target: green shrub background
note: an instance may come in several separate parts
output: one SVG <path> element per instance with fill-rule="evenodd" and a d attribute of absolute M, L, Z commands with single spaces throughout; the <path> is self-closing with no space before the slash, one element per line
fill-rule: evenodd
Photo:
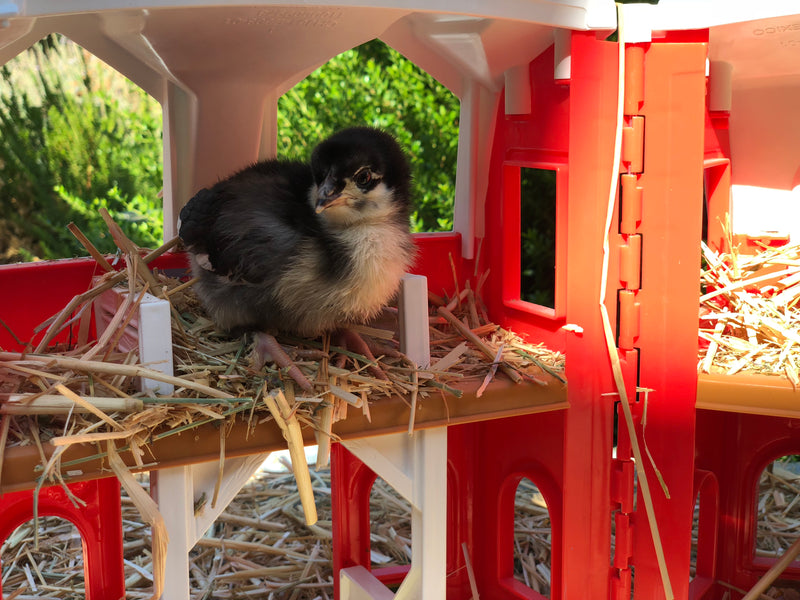
<path fill-rule="evenodd" d="M 3 66 L 0 84 L 0 262 L 78 256 L 86 253 L 65 227 L 73 220 L 102 252 L 116 251 L 97 210 L 104 206 L 137 244 L 151 248 L 161 243 L 162 130 L 160 106 L 141 89 L 65 38 L 52 35 Z M 391 131 L 408 151 L 414 168 L 417 209 L 412 218 L 415 231 L 446 230 L 452 227 L 459 102 L 446 88 L 381 42 L 373 41 L 337 56 L 279 99 L 278 155 L 290 158 L 307 158 L 314 144 L 339 128 L 356 124 L 369 124 Z"/>

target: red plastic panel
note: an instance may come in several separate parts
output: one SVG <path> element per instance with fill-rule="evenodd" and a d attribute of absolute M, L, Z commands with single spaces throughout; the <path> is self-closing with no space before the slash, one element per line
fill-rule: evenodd
<path fill-rule="evenodd" d="M 68 485 L 71 493 L 84 502 L 85 506 L 75 507 L 63 488 L 59 486 L 44 487 L 38 495 L 38 515 L 43 516 L 54 516 L 68 520 L 76 526 L 82 538 L 85 578 L 86 600 L 106 600 L 126 597 L 123 558 L 123 540 L 121 518 L 120 485 L 116 478 L 111 477 Z M 0 540 L 5 540 L 17 527 L 33 518 L 34 491 L 28 490 L 4 494 L 0 499 L 0 510 L 3 516 L 0 522 Z"/>
<path fill-rule="evenodd" d="M 0 318 L 13 332 L 0 325 L 0 348 L 8 350 L 22 350 L 25 342 L 41 339 L 41 332 L 34 337 L 34 329 L 50 317 L 61 311 L 73 297 L 90 289 L 93 277 L 102 274 L 102 270 L 93 259 L 81 258 L 6 265 L 0 266 Z M 452 294 L 455 287 L 452 263 L 460 278 L 462 273 L 461 242 L 460 235 L 455 233 L 416 234 L 415 239 L 418 249 L 418 256 L 413 272 L 427 276 L 430 290 L 438 294 Z M 186 269 L 188 264 L 186 255 L 182 253 L 168 253 L 154 261 L 153 266 L 163 270 L 171 270 L 180 273 Z M 76 338 L 77 322 L 56 338 L 58 342 L 71 342 Z M 16 343 L 14 335 L 24 343 Z"/>
<path fill-rule="evenodd" d="M 50 317 L 59 313 L 73 297 L 86 291 L 92 286 L 92 277 L 102 274 L 102 270 L 93 259 L 81 258 L 4 265 L 0 266 L 0 318 L 24 344 L 19 344 L 5 327 L 0 326 L 0 347 L 9 350 L 22 350 L 26 342 L 41 339 L 42 333 L 34 334 L 34 329 Z M 178 253 L 169 253 L 155 260 L 153 266 L 165 270 L 184 271 L 188 263 L 185 255 Z M 75 323 L 56 338 L 57 342 L 74 342 L 77 334 L 77 323 Z"/>
<path fill-rule="evenodd" d="M 697 468 L 715 479 L 718 486 L 718 511 L 716 540 L 710 536 L 705 542 L 702 536 L 698 543 L 698 574 L 703 564 L 707 574 L 710 570 L 716 578 L 742 589 L 750 589 L 775 561 L 771 559 L 754 557 L 757 510 L 757 494 L 759 478 L 765 467 L 776 458 L 787 455 L 800 454 L 800 420 L 749 414 L 704 410 L 697 410 Z M 781 575 L 781 579 L 800 580 L 800 568 L 795 562 Z M 721 598 L 726 589 L 716 585 L 712 592 L 703 598 Z M 713 568 L 708 565 L 708 560 L 714 560 Z M 701 487 L 701 512 L 703 508 Z"/>
<path fill-rule="evenodd" d="M 484 296 L 491 318 L 501 325 L 555 348 L 563 348 L 563 336 L 559 329 L 563 325 L 566 306 L 565 287 L 567 264 L 566 240 L 567 236 L 566 210 L 568 197 L 568 144 L 570 87 L 555 82 L 553 78 L 554 51 L 552 47 L 530 63 L 533 105 L 531 115 L 504 115 L 501 109 L 496 122 L 486 204 L 485 226 L 486 236 L 483 242 L 483 258 L 489 271 Z M 557 170 L 556 193 L 556 305 L 555 310 L 520 301 L 520 194 L 519 167 L 545 168 Z"/>

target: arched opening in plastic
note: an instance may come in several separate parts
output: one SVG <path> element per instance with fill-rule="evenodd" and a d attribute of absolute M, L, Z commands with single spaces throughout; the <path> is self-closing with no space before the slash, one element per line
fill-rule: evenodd
<path fill-rule="evenodd" d="M 85 598 L 84 567 L 82 538 L 76 526 L 68 520 L 58 517 L 42 517 L 37 520 L 30 520 L 18 526 L 5 541 L 0 550 L 0 560 L 2 564 L 2 588 L 5 595 L 17 593 L 29 597 L 38 596 L 59 596 L 63 589 L 69 589 L 70 598 Z M 38 529 L 38 547 L 35 543 Z"/>
<path fill-rule="evenodd" d="M 409 502 L 398 493 L 382 477 L 377 477 L 371 489 L 369 502 L 370 508 L 370 550 L 371 568 L 390 587 L 400 583 L 411 561 L 412 555 L 411 507 Z"/>
<path fill-rule="evenodd" d="M 106 230 L 98 209 L 107 208 L 130 238 L 142 247 L 158 247 L 163 241 L 162 203 L 159 194 L 162 187 L 162 118 L 160 105 L 141 88 L 66 37 L 51 34 L 4 65 L 0 85 L 0 181 L 0 205 L 4 214 L 0 237 L 0 262 L 67 257 L 89 254 L 66 228 L 73 221 L 103 253 L 117 250 Z"/>
<path fill-rule="evenodd" d="M 800 535 L 800 455 L 785 455 L 777 458 L 766 465 L 758 480 L 755 520 L 756 524 L 754 557 L 772 559 L 782 555 Z M 800 565 L 796 560 L 790 569 L 797 570 Z"/>
<path fill-rule="evenodd" d="M 514 498 L 514 529 L 513 544 L 514 578 L 538 594 L 535 598 L 549 598 L 551 585 L 551 565 L 552 533 L 550 515 L 545 498 L 531 479 L 523 477 L 517 486 Z"/>
<path fill-rule="evenodd" d="M 278 126 L 277 155 L 286 158 L 307 159 L 314 145 L 337 130 L 353 125 L 366 125 L 381 128 L 394 135 L 406 151 L 411 161 L 414 179 L 415 208 L 412 214 L 412 227 L 416 232 L 452 231 L 460 105 L 458 98 L 427 73 L 380 40 L 372 40 L 332 58 L 281 97 L 278 104 Z"/>

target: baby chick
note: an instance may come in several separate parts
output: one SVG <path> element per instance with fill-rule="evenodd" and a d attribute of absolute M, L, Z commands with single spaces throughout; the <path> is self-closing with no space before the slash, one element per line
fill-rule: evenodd
<path fill-rule="evenodd" d="M 256 332 L 256 352 L 262 363 L 270 357 L 283 367 L 293 366 L 272 335 L 279 332 L 309 337 L 345 328 L 350 324 L 365 322 L 376 315 L 398 290 L 400 279 L 413 262 L 414 248 L 409 231 L 411 174 L 407 158 L 394 138 L 387 133 L 368 127 L 354 127 L 338 132 L 319 144 L 312 152 L 310 163 L 279 160 L 260 161 L 197 193 L 180 212 L 179 234 L 189 251 L 196 292 L 217 326 L 233 333 Z M 308 391 L 312 387 L 295 366 L 289 373 Z"/>

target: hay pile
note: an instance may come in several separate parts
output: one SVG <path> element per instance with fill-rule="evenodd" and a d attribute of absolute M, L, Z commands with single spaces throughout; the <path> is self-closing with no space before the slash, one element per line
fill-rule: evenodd
<path fill-rule="evenodd" d="M 320 521 L 310 530 L 303 521 L 299 496 L 291 473 L 274 469 L 260 471 L 243 488 L 191 553 L 190 585 L 192 598 L 293 598 L 299 600 L 332 598 L 330 499 L 330 470 L 311 470 Z M 77 530 L 63 520 L 46 518 L 40 520 L 40 552 L 33 547 L 33 522 L 21 526 L 2 547 L 5 591 L 17 593 L 16 600 L 51 598 L 67 600 L 83 593 L 84 583 L 82 552 Z M 773 558 L 785 552 L 797 536 L 800 525 L 800 476 L 794 463 L 779 459 L 770 464 L 759 479 L 755 556 Z M 514 568 L 516 578 L 545 595 L 549 592 L 551 537 L 549 516 L 535 485 L 523 478 L 516 497 Z M 371 497 L 372 561 L 375 567 L 408 564 L 410 555 L 410 507 L 388 486 L 378 478 Z M 152 592 L 152 564 L 150 531 L 127 496 L 123 495 L 123 522 L 127 599 L 148 598 Z M 800 593 L 780 582 L 765 594 L 776 600 L 799 600 Z M 696 506 L 693 544 L 696 549 L 698 515 Z M 146 476 L 141 485 L 148 486 Z"/>
<path fill-rule="evenodd" d="M 700 351 L 698 368 L 699 372 L 732 374 L 743 372 L 785 376 L 796 386 L 800 383 L 800 307 L 800 244 L 775 248 L 769 247 L 755 255 L 742 255 L 735 249 L 728 253 L 716 253 L 703 244 L 704 267 L 701 276 L 700 320 Z"/>

